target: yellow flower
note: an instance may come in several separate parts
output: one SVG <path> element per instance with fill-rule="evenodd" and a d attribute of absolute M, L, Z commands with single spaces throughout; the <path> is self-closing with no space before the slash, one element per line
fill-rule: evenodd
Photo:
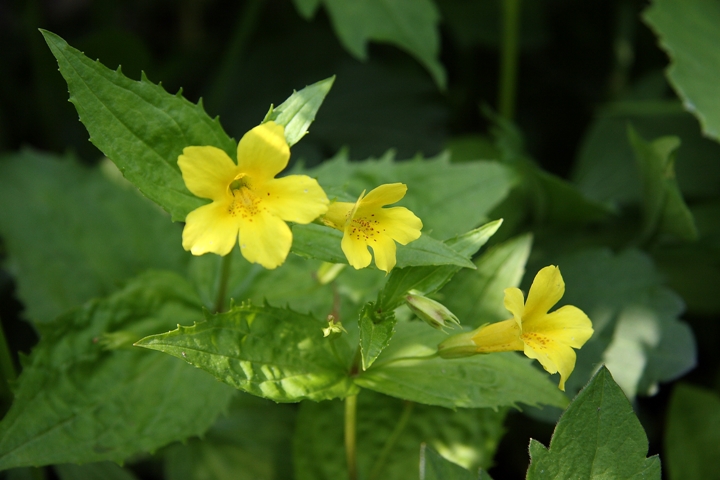
<path fill-rule="evenodd" d="M 540 362 L 546 371 L 552 374 L 560 372 L 559 388 L 564 391 L 565 383 L 575 366 L 576 356 L 573 348 L 580 349 L 593 334 L 592 323 L 585 313 L 575 306 L 564 306 L 551 313 L 547 312 L 563 297 L 565 285 L 558 267 L 548 266 L 539 271 L 534 280 L 525 304 L 522 291 L 517 288 L 505 288 L 504 306 L 513 314 L 513 318 L 492 324 L 484 325 L 473 331 L 451 337 L 438 346 L 440 356 L 446 358 L 455 358 L 480 353 L 487 353 L 505 351 L 524 351 L 525 355 Z"/>
<path fill-rule="evenodd" d="M 405 207 L 397 207 L 382 209 L 383 206 L 395 203 L 404 197 L 408 187 L 401 183 L 380 185 L 367 194 L 363 191 L 356 203 L 340 202 L 332 203 L 322 220 L 327 225 L 344 232 L 341 246 L 350 264 L 356 269 L 367 267 L 371 261 L 371 255 L 368 250 L 368 246 L 373 249 L 376 267 L 388 273 L 396 264 L 396 250 L 395 241 L 404 245 L 419 238 L 421 234 L 422 224 L 421 220 Z"/>
<path fill-rule="evenodd" d="M 303 224 L 309 223 L 327 211 L 328 199 L 316 180 L 304 175 L 292 175 L 274 179 L 287 165 L 291 153 L 284 136 L 284 127 L 269 121 L 254 128 L 245 134 L 239 142 L 237 152 L 238 164 L 234 163 L 224 151 L 212 146 L 193 146 L 185 148 L 177 161 L 187 188 L 196 196 L 213 200 L 208 204 L 200 207 L 188 214 L 183 232 L 183 248 L 198 256 L 209 252 L 227 256 L 239 239 L 242 255 L 252 263 L 258 263 L 271 270 L 282 264 L 288 255 L 292 241 L 292 233 L 285 221 Z"/>

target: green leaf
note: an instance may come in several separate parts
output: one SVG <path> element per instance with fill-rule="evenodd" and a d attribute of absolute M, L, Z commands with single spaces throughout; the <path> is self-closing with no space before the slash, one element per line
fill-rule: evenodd
<path fill-rule="evenodd" d="M 441 456 L 430 447 L 423 443 L 420 448 L 420 480 L 477 480 L 477 476 L 465 469 Z"/>
<path fill-rule="evenodd" d="M 358 478 L 371 478 L 371 471 L 379 479 L 418 480 L 418 451 L 421 443 L 425 443 L 453 463 L 474 471 L 481 467 L 489 468 L 504 430 L 502 425 L 506 413 L 504 409 L 497 411 L 489 409 L 462 409 L 454 410 L 406 402 L 363 389 L 357 398 L 357 446 Z M 322 403 L 306 402 L 301 403 L 295 430 L 293 463 L 297 480 L 331 480 L 347 478 L 344 450 L 338 447 L 343 444 L 343 402 L 336 400 Z M 397 431 L 396 442 L 383 454 L 393 433 Z"/>
<path fill-rule="evenodd" d="M 341 243 L 343 235 L 339 230 L 315 224 L 299 225 L 292 226 L 293 238 L 292 252 L 306 258 L 313 258 L 332 263 L 347 263 L 347 259 L 341 249 Z M 466 256 L 462 255 L 443 243 L 423 233 L 417 240 L 405 245 L 398 245 L 396 256 L 397 261 L 396 268 L 402 268 L 412 266 L 439 265 L 456 265 L 461 267 L 474 268 L 473 264 Z"/>
<path fill-rule="evenodd" d="M 461 269 L 456 266 L 427 266 L 423 267 L 412 267 L 395 269 L 391 273 L 385 286 L 379 296 L 379 308 L 384 311 L 392 310 L 396 308 L 403 302 L 404 296 L 409 290 L 416 290 L 424 294 L 432 293 L 438 290 L 450 280 Z M 460 236 L 446 241 L 445 244 L 460 254 L 469 257 L 473 255 L 483 246 L 502 224 L 502 220 L 496 220 Z"/>
<path fill-rule="evenodd" d="M 181 246 L 180 231 L 161 210 L 142 197 L 129 185 L 120 185 L 103 176 L 103 172 L 79 165 L 73 157 L 60 158 L 27 150 L 17 154 L 7 155 L 0 160 L 0 229 L 8 254 L 8 266 L 16 278 L 19 296 L 25 305 L 25 316 L 38 324 L 53 321 L 58 315 L 93 298 L 110 294 L 122 282 L 149 268 L 184 270 L 186 258 Z"/>
<path fill-rule="evenodd" d="M 532 235 L 526 234 L 492 247 L 475 261 L 478 270 L 470 271 L 461 271 L 455 277 L 441 292 L 443 296 L 443 302 L 460 320 L 463 325 L 478 327 L 483 324 L 504 320 L 512 315 L 504 308 L 504 289 L 511 287 L 515 287 L 519 285 L 525 271 L 525 264 L 530 253 L 532 245 Z"/>
<path fill-rule="evenodd" d="M 388 345 L 391 338 L 395 332 L 394 328 L 397 320 L 392 313 L 383 312 L 375 313 L 375 304 L 367 303 L 361 311 L 359 320 L 360 336 L 360 346 L 362 358 L 362 369 L 365 370 L 369 368 L 381 353 Z"/>
<path fill-rule="evenodd" d="M 86 126 L 92 143 L 118 166 L 124 176 L 140 189 L 146 196 L 157 203 L 170 213 L 174 221 L 184 221 L 188 213 L 207 202 L 192 194 L 185 186 L 176 160 L 185 146 L 208 145 L 218 147 L 234 158 L 237 145 L 223 130 L 217 119 L 210 119 L 201 106 L 190 103 L 179 94 L 171 95 L 160 86 L 152 83 L 144 75 L 140 81 L 134 81 L 124 76 L 119 70 L 113 71 L 91 60 L 53 33 L 41 29 L 47 43 L 58 62 L 61 73 L 67 82 L 71 101 L 77 108 L 82 123 Z"/>
<path fill-rule="evenodd" d="M 489 221 L 491 212 L 508 194 L 516 179 L 511 169 L 496 162 L 484 161 L 467 162 L 460 164 L 451 163 L 449 154 L 443 153 L 432 159 L 423 159 L 419 157 L 409 161 L 394 161 L 392 151 L 378 159 L 370 159 L 360 162 L 350 162 L 346 152 L 341 151 L 336 157 L 305 173 L 317 178 L 321 185 L 343 185 L 352 200 L 357 199 L 363 190 L 369 191 L 383 184 L 401 182 L 408 186 L 407 194 L 399 203 L 415 213 L 423 222 L 423 232 L 437 239 L 447 239 L 464 233 Z"/>
<path fill-rule="evenodd" d="M 338 38 L 346 49 L 355 57 L 363 60 L 367 58 L 367 42 L 371 40 L 395 45 L 411 54 L 430 72 L 437 85 L 444 90 L 446 83 L 446 73 L 438 58 L 439 54 L 440 40 L 437 25 L 440 18 L 434 3 L 430 0 L 378 0 L 359 2 L 347 0 L 321 0 L 327 10 Z M 296 0 L 296 5 L 306 19 L 316 10 L 318 2 L 312 2 Z"/>
<path fill-rule="evenodd" d="M 282 479 L 292 477 L 292 469 L 287 459 L 291 457 L 291 443 L 296 414 L 296 409 L 291 405 L 279 404 L 243 393 L 237 393 L 231 402 L 228 414 L 220 418 L 212 428 L 200 439 L 192 439 L 183 445 L 173 445 L 164 454 L 164 471 L 166 480 L 227 480 Z"/>
<path fill-rule="evenodd" d="M 667 71 L 667 77 L 675 90 L 681 98 L 686 109 L 698 118 L 706 135 L 720 141 L 720 98 L 717 79 L 720 78 L 720 57 L 716 48 L 720 41 L 720 31 L 716 28 L 720 21 L 720 6 L 717 2 L 702 0 L 655 0 L 652 5 L 644 12 L 643 17 L 658 36 L 661 47 L 667 52 L 671 60 L 671 64 Z"/>
<path fill-rule="evenodd" d="M 444 333 L 430 328 L 422 322 L 398 323 L 392 343 L 382 352 L 375 364 L 355 378 L 355 383 L 362 387 L 399 398 L 421 403 L 452 408 L 495 408 L 501 406 L 513 406 L 520 402 L 530 405 L 542 404 L 560 406 L 566 405 L 566 397 L 548 380 L 548 376 L 531 365 L 531 361 L 513 352 L 498 353 L 448 360 L 437 357 L 424 359 L 437 352 L 437 345 L 448 337 Z"/>
<path fill-rule="evenodd" d="M 602 479 L 610 478 L 625 479 L 661 479 L 660 458 L 656 455 L 646 459 L 648 444 L 646 435 L 629 402 L 604 366 L 571 403 L 557 424 L 548 450 L 539 442 L 533 439 L 530 444 L 531 463 L 527 475 L 527 480 L 567 478 Z"/>
<path fill-rule="evenodd" d="M 252 394 L 280 402 L 296 402 L 304 399 L 321 400 L 347 396 L 356 393 L 357 389 L 351 384 L 346 365 L 350 360 L 335 358 L 329 339 L 323 339 L 321 328 L 326 325 L 314 318 L 285 309 L 272 307 L 236 306 L 227 312 L 214 315 L 207 315 L 207 321 L 161 334 L 150 336 L 138 341 L 136 345 L 166 353 L 179 358 L 209 373 L 221 381 Z"/>
<path fill-rule="evenodd" d="M 664 445 L 666 470 L 670 480 L 698 480 L 712 478 L 717 475 L 716 461 L 720 452 L 720 397 L 714 392 L 686 384 L 677 384 L 674 389 L 669 403 Z"/>
<path fill-rule="evenodd" d="M 687 241 L 697 240 L 698 233 L 691 213 L 685 203 L 675 178 L 674 165 L 674 151 L 681 145 L 678 137 L 662 137 L 649 143 L 644 140 L 630 127 L 628 131 L 628 136 L 635 153 L 640 173 L 643 197 L 645 219 L 643 231 L 643 238 L 648 239 L 655 235 L 665 233 L 673 235 Z"/>
<path fill-rule="evenodd" d="M 121 462 L 136 453 L 152 451 L 171 442 L 203 433 L 226 405 L 234 391 L 203 373 L 169 357 L 131 347 L 131 342 L 149 333 L 181 322 L 188 323 L 200 316 L 199 301 L 188 284 L 178 275 L 167 272 L 150 272 L 135 279 L 124 288 L 107 299 L 92 301 L 60 318 L 57 322 L 42 328 L 40 341 L 24 364 L 15 392 L 15 401 L 0 425 L 0 470 L 20 466 L 109 461 Z"/>
<path fill-rule="evenodd" d="M 285 137 L 290 148 L 307 134 L 307 130 L 314 120 L 318 111 L 335 80 L 335 76 L 310 85 L 292 94 L 287 100 L 277 107 L 271 106 L 262 123 L 272 121 L 285 127 Z"/>
<path fill-rule="evenodd" d="M 137 478 L 134 474 L 114 463 L 110 462 L 100 462 L 81 465 L 65 464 L 55 466 L 55 470 L 61 480 L 136 480 Z"/>

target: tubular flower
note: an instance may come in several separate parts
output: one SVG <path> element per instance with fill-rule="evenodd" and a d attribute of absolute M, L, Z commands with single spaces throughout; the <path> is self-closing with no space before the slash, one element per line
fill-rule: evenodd
<path fill-rule="evenodd" d="M 212 146 L 193 146 L 185 148 L 177 161 L 187 188 L 196 196 L 213 200 L 188 214 L 183 232 L 183 248 L 196 256 L 209 252 L 227 256 L 239 239 L 242 255 L 249 261 L 272 270 L 282 264 L 289 253 L 293 235 L 286 221 L 304 224 L 309 223 L 327 211 L 328 198 L 316 180 L 304 175 L 292 175 L 274 179 L 287 165 L 291 153 L 284 136 L 284 127 L 269 121 L 252 129 L 243 136 L 238 145 L 237 153 L 238 163 L 234 163 L 224 151 Z"/>
<path fill-rule="evenodd" d="M 363 191 L 356 203 L 340 202 L 332 203 L 322 220 L 327 225 L 342 231 L 344 235 L 341 244 L 342 249 L 350 264 L 356 269 L 367 267 L 372 262 L 368 247 L 373 249 L 376 267 L 388 273 L 396 265 L 396 241 L 404 245 L 417 239 L 421 236 L 422 221 L 405 207 L 382 208 L 383 206 L 395 203 L 404 197 L 408 187 L 401 183 L 380 185 L 367 194 Z"/>
<path fill-rule="evenodd" d="M 559 388 L 564 391 L 565 383 L 575 366 L 576 355 L 573 349 L 580 349 L 593 334 L 592 323 L 585 313 L 575 306 L 564 306 L 551 313 L 547 313 L 563 296 L 566 287 L 557 266 L 548 266 L 539 271 L 534 280 L 525 303 L 522 291 L 517 288 L 505 288 L 504 306 L 513 314 L 513 318 L 492 324 L 486 324 L 473 331 L 451 337 L 438 346 L 440 356 L 446 358 L 456 358 L 475 354 L 517 350 L 522 351 L 530 358 L 538 360 L 547 372 L 552 374 L 560 372 Z"/>

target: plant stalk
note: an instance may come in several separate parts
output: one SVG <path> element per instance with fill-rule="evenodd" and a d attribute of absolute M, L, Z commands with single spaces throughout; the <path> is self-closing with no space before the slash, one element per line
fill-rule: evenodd
<path fill-rule="evenodd" d="M 503 0 L 503 28 L 501 48 L 499 94 L 498 92 L 499 101 L 498 110 L 500 115 L 509 120 L 514 118 L 517 89 L 518 51 L 519 37 L 520 11 L 520 0 Z"/>
<path fill-rule="evenodd" d="M 380 477 L 380 475 L 391 452 L 408 423 L 415 403 L 410 401 L 405 401 L 403 411 L 393 430 L 388 438 L 369 475 L 368 480 L 375 480 Z"/>
<path fill-rule="evenodd" d="M 348 480 L 357 480 L 356 437 L 357 395 L 353 395 L 345 398 L 345 430 L 344 435 L 346 454 L 346 458 L 348 470 Z"/>
<path fill-rule="evenodd" d="M 233 250 L 222 258 L 222 262 L 219 283 L 215 305 L 214 312 L 217 313 L 224 311 L 225 307 L 229 279 L 234 248 Z"/>

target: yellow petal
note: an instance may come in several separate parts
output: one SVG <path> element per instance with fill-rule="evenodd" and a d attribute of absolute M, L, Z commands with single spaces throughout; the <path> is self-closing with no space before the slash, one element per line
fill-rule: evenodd
<path fill-rule="evenodd" d="M 520 329 L 514 319 L 507 320 L 486 325 L 475 331 L 472 340 L 476 345 L 476 351 L 479 353 L 486 353 L 508 351 L 523 351 L 524 345 L 520 338 Z"/>
<path fill-rule="evenodd" d="M 286 221 L 290 221 L 301 224 L 308 224 L 327 211 L 329 201 L 325 193 L 316 180 L 308 176 L 302 175 L 291 175 L 286 177 L 271 180 L 257 187 L 257 192 L 270 213 Z"/>
<path fill-rule="evenodd" d="M 512 313 L 516 323 L 521 330 L 524 328 L 523 323 L 523 317 L 525 310 L 524 299 L 522 291 L 520 289 L 513 287 L 504 289 L 504 305 L 506 309 Z"/>
<path fill-rule="evenodd" d="M 386 184 L 379 186 L 368 193 L 361 201 L 361 206 L 372 207 L 378 207 L 395 203 L 404 197 L 407 191 L 407 185 L 400 183 L 394 183 L 392 184 Z"/>
<path fill-rule="evenodd" d="M 219 255 L 227 255 L 232 249 L 237 241 L 239 226 L 237 221 L 228 214 L 228 205 L 224 202 L 214 202 L 203 206 L 189 213 L 186 219 L 186 224 L 183 230 L 182 240 L 183 248 L 190 251 L 194 255 L 201 255 L 205 253 L 215 253 Z"/>
<path fill-rule="evenodd" d="M 194 146 L 185 148 L 178 159 L 178 165 L 181 170 L 184 182 L 189 190 L 198 197 L 216 200 L 221 200 L 225 198 L 228 186 L 233 180 L 239 171 L 237 166 L 223 150 L 210 146 Z"/>
<path fill-rule="evenodd" d="M 286 167 L 290 157 L 290 151 L 284 136 L 284 127 L 273 122 L 267 122 L 252 129 L 243 136 L 239 143 L 237 152 L 239 169 L 254 179 L 260 181 L 266 181 L 274 177 Z"/>
<path fill-rule="evenodd" d="M 533 332 L 544 335 L 551 338 L 556 341 L 575 348 L 581 348 L 593 333 L 592 323 L 585 313 L 577 307 L 568 305 L 542 317 L 536 317 L 532 320 L 523 322 L 523 332 Z"/>
<path fill-rule="evenodd" d="M 349 214 L 355 206 L 355 203 L 343 202 L 332 202 L 329 206 L 327 211 L 321 219 L 325 225 L 343 231 Z"/>
<path fill-rule="evenodd" d="M 409 210 L 404 207 L 395 207 L 391 208 L 379 209 L 370 214 L 380 221 L 379 229 L 383 233 L 389 236 L 400 244 L 404 245 L 419 238 L 421 234 L 421 230 L 423 225 L 421 220 Z"/>
<path fill-rule="evenodd" d="M 573 349 L 567 345 L 563 345 L 548 338 L 535 335 L 527 335 L 523 334 L 523 339 L 525 343 L 524 354 L 530 358 L 538 360 L 546 371 L 552 374 L 559 372 L 561 377 L 559 384 L 559 388 L 564 391 L 565 389 L 565 382 L 572 372 L 574 368 L 576 360 L 576 355 Z"/>
<path fill-rule="evenodd" d="M 371 263 L 372 257 L 363 238 L 358 239 L 357 237 L 350 234 L 346 231 L 341 242 L 341 247 L 350 265 L 357 269 L 365 268 Z"/>
<path fill-rule="evenodd" d="M 395 242 L 388 236 L 380 234 L 374 236 L 367 244 L 372 247 L 377 268 L 386 272 L 389 273 L 396 264 L 396 249 Z"/>
<path fill-rule="evenodd" d="M 268 269 L 274 269 L 283 263 L 289 253 L 292 241 L 292 234 L 290 229 L 284 221 L 277 217 L 262 211 L 240 221 L 239 240 L 242 254 L 250 263 L 257 263 Z"/>
<path fill-rule="evenodd" d="M 566 288 L 558 267 L 554 266 L 549 266 L 540 270 L 536 276 L 531 286 L 525 306 L 525 312 L 522 320 L 527 321 L 535 316 L 541 316 L 545 314 L 560 300 Z"/>

